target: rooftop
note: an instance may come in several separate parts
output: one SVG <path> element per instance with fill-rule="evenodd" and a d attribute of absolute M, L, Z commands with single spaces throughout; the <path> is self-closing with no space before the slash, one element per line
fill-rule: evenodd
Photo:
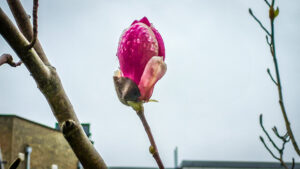
<path fill-rule="evenodd" d="M 279 162 L 258 162 L 234 161 L 193 161 L 185 160 L 183 161 L 182 162 L 180 168 L 199 168 L 197 167 L 206 168 L 283 168 Z M 295 163 L 295 168 L 293 169 L 300 169 L 300 163 Z M 286 163 L 289 167 L 290 169 L 292 165 L 292 163 Z"/>

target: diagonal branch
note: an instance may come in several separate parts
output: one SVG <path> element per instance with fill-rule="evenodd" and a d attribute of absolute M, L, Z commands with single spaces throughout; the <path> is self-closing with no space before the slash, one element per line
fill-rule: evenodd
<path fill-rule="evenodd" d="M 250 8 L 249 7 L 249 12 L 250 14 L 257 22 L 266 33 L 267 35 L 271 36 L 270 32 L 266 29 L 259 19 L 255 16 Z"/>
<path fill-rule="evenodd" d="M 274 154 L 266 144 L 262 136 L 260 136 L 260 139 L 263 144 L 268 151 L 272 156 L 274 158 L 278 160 L 281 160 L 276 156 Z"/>
<path fill-rule="evenodd" d="M 30 21 L 29 17 L 23 7 L 20 1 L 21 0 L 7 0 L 7 2 L 12 12 L 18 26 L 18 27 L 23 34 L 29 42 L 32 39 L 33 35 L 33 30 Z M 36 52 L 41 59 L 46 65 L 50 65 L 50 64 L 38 39 L 37 38 L 36 42 L 33 47 L 36 51 Z"/>
<path fill-rule="evenodd" d="M 35 50 L 32 49 L 28 50 L 27 47 L 29 43 L 23 35 L 17 29 L 6 15 L 0 7 L 0 33 L 7 42 L 17 54 L 23 62 L 29 71 L 36 82 L 40 90 L 44 95 L 48 102 L 51 108 L 54 115 L 59 123 L 61 129 L 67 121 L 72 121 L 75 125 L 76 135 L 81 139 L 68 139 L 69 134 L 66 131 L 64 134 L 69 144 L 80 161 L 85 169 L 105 169 L 107 168 L 102 158 L 95 149 L 83 130 L 73 108 L 71 103 L 64 90 L 59 77 L 56 71 L 53 67 L 45 65 L 44 63 L 38 55 Z"/>
<path fill-rule="evenodd" d="M 272 139 L 268 133 L 265 129 L 263 125 L 263 116 L 264 115 L 260 114 L 260 125 L 264 132 L 268 138 L 270 142 L 271 142 L 274 147 L 275 149 L 276 147 L 276 150 L 280 151 L 280 150 L 273 140 Z"/>
<path fill-rule="evenodd" d="M 270 7 L 272 5 L 267 1 L 269 0 L 264 0 L 266 4 Z"/>

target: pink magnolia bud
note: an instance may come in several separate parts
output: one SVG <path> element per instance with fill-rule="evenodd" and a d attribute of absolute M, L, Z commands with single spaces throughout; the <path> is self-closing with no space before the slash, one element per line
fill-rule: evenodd
<path fill-rule="evenodd" d="M 166 64 L 164 63 L 165 55 L 165 49 L 163 40 L 161 36 L 157 30 L 152 26 L 146 17 L 145 17 L 138 21 L 135 20 L 128 29 L 125 30 L 120 39 L 117 54 L 119 60 L 120 66 L 121 76 L 131 79 L 138 87 L 140 91 L 139 101 L 148 101 L 152 95 L 153 89 L 157 81 L 165 74 L 166 70 Z"/>

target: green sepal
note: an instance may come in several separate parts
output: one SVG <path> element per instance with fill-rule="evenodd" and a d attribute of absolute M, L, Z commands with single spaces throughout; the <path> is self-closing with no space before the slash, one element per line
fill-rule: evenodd
<path fill-rule="evenodd" d="M 160 101 L 153 99 L 151 99 L 147 102 L 158 102 Z"/>
<path fill-rule="evenodd" d="M 134 110 L 138 112 L 143 111 L 143 102 L 128 101 L 127 100 L 128 105 L 132 107 Z"/>

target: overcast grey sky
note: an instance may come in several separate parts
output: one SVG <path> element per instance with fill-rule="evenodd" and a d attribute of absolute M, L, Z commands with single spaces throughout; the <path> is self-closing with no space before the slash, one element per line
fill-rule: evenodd
<path fill-rule="evenodd" d="M 152 98 L 159 100 L 159 103 L 149 103 L 145 105 L 145 112 L 158 146 L 163 162 L 169 167 L 173 166 L 173 151 L 175 146 L 179 146 L 179 160 L 211 160 L 274 161 L 259 141 L 258 136 L 262 133 L 258 122 L 259 114 L 263 112 L 265 125 L 270 130 L 275 125 L 279 127 L 280 133 L 284 132 L 284 123 L 278 103 L 277 91 L 266 72 L 267 67 L 274 71 L 272 59 L 268 47 L 265 42 L 265 34 L 247 12 L 250 6 L 256 15 L 268 26 L 268 9 L 262 0 L 187 0 L 183 1 L 163 0 L 113 0 L 109 1 L 53 0 L 41 0 L 39 10 L 39 38 L 49 59 L 58 72 L 67 93 L 81 122 L 91 123 L 92 138 L 95 142 L 95 146 L 109 166 L 156 166 L 155 162 L 148 152 L 149 142 L 138 117 L 132 109 L 121 104 L 115 93 L 112 79 L 113 73 L 118 67 L 116 53 L 119 37 L 124 29 L 128 27 L 133 20 L 147 16 L 161 34 L 165 42 L 167 73 L 157 84 Z M 277 51 L 286 108 L 297 140 L 300 144 L 299 102 L 300 96 L 300 57 L 300 32 L 300 0 L 277 0 L 281 12 L 275 22 Z M 14 114 L 54 127 L 55 119 L 45 99 L 36 86 L 25 66 L 14 68 L 5 65 L 0 67 L 1 84 L 0 114 Z M 1 37 L 0 39 L 0 53 L 11 53 L 18 60 L 15 54 Z M 297 157 L 290 144 L 286 148 L 285 157 L 289 161 L 292 156 Z M 32 0 L 22 0 L 29 14 L 32 10 Z M 0 0 L 0 7 L 12 17 L 5 0 Z"/>

